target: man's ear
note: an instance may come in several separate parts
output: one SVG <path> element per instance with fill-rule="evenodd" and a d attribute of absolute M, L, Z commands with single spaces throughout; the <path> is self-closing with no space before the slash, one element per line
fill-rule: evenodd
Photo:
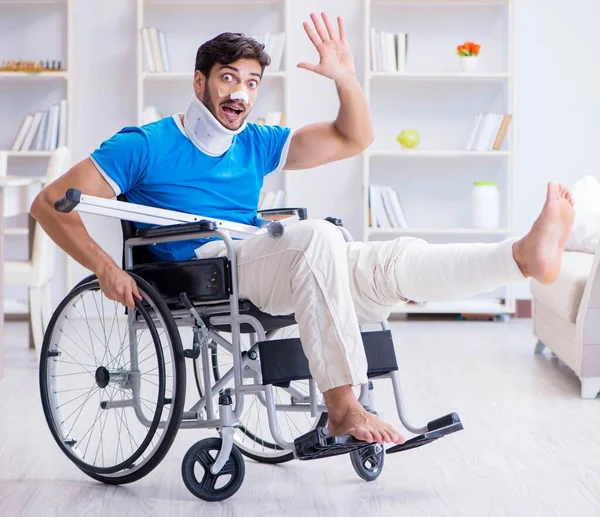
<path fill-rule="evenodd" d="M 206 79 L 203 73 L 197 70 L 194 73 L 194 90 L 197 96 L 202 96 L 206 83 Z"/>

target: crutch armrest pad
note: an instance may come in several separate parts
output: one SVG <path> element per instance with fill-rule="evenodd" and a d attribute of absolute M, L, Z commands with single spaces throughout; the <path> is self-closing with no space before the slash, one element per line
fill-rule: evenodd
<path fill-rule="evenodd" d="M 66 191 L 65 197 L 64 197 L 56 201 L 54 205 L 55 209 L 56 210 L 63 213 L 68 213 L 72 211 L 79 203 L 81 199 L 81 191 L 77 189 L 71 188 Z"/>

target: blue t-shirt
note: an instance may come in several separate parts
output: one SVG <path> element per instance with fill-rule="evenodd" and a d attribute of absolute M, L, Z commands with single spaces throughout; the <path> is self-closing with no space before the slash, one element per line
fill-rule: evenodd
<path fill-rule="evenodd" d="M 186 136 L 179 120 L 179 114 L 139 127 L 126 127 L 104 142 L 91 155 L 91 159 L 118 195 L 125 194 L 128 202 L 216 218 L 251 225 L 255 224 L 260 192 L 265 175 L 283 168 L 292 131 L 288 128 L 247 123 L 245 130 L 234 136 L 231 146 L 222 156 L 215 157 L 204 154 Z M 196 256 L 193 251 L 208 240 L 201 239 L 156 244 L 148 247 L 157 261 L 188 260 Z"/>

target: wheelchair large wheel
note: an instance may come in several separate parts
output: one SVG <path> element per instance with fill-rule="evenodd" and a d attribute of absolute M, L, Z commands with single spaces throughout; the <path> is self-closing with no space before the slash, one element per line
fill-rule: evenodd
<path fill-rule="evenodd" d="M 294 459 L 293 452 L 283 449 L 275 443 L 269 428 L 267 410 L 261 398 L 255 395 L 246 394 L 244 408 L 239 425 L 234 436 L 234 442 L 244 456 L 259 462 L 274 464 L 287 462 Z M 277 411 L 280 430 L 283 437 L 287 442 L 292 442 L 298 437 L 318 427 L 327 425 L 328 417 L 327 413 L 318 413 L 312 418 L 309 412 Z M 211 358 L 210 371 L 214 382 L 229 372 L 233 366 L 233 359 L 230 353 L 222 347 L 213 342 L 211 346 Z M 309 393 L 309 381 L 291 381 L 289 388 L 273 387 L 274 400 L 276 404 L 290 404 L 293 392 L 308 397 Z M 298 336 L 298 326 L 294 325 L 279 330 L 272 335 L 271 339 L 286 339 Z M 200 356 L 194 363 L 194 370 L 198 391 L 203 397 L 203 364 Z M 248 335 L 242 335 L 242 351 L 247 351 L 251 347 Z M 254 373 L 249 369 L 242 373 L 246 379 Z M 233 378 L 224 388 L 233 388 Z"/>
<path fill-rule="evenodd" d="M 43 410 L 52 435 L 63 452 L 88 476 L 108 484 L 121 484 L 136 481 L 151 472 L 160 462 L 171 446 L 179 427 L 185 399 L 185 367 L 180 337 L 172 317 L 165 303 L 143 279 L 132 274 L 144 301 L 136 301 L 136 309 L 130 310 L 104 296 L 94 276 L 75 287 L 63 300 L 53 315 L 45 335 L 40 362 L 40 387 Z"/>

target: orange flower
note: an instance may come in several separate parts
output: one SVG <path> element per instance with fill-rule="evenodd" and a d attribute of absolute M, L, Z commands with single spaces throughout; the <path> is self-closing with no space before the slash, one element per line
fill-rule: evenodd
<path fill-rule="evenodd" d="M 457 46 L 457 54 L 464 56 L 478 55 L 480 49 L 480 45 L 470 41 L 469 41 Z"/>

